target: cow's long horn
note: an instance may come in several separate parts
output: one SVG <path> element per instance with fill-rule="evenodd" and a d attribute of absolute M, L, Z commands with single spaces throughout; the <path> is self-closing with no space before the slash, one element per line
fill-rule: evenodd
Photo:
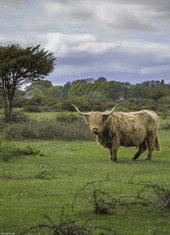
<path fill-rule="evenodd" d="M 112 114 L 114 110 L 119 104 L 118 104 L 110 111 L 112 112 L 106 113 L 102 113 L 103 116 L 106 116 Z"/>
<path fill-rule="evenodd" d="M 80 112 L 80 110 L 73 104 L 72 104 L 79 113 L 84 116 L 89 116 L 89 113 L 84 113 Z"/>

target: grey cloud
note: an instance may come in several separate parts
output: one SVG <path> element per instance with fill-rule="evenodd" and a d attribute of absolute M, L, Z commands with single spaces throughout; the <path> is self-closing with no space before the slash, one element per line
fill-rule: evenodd
<path fill-rule="evenodd" d="M 0 36 L 0 44 L 1 46 L 5 46 L 14 44 L 18 44 L 22 47 L 25 48 L 29 46 L 35 46 L 39 44 L 41 44 L 41 48 L 44 48 L 48 42 L 48 38 L 43 34 L 39 34 L 38 36 L 34 34 L 26 33 L 25 34 L 17 35 L 12 35 Z"/>
<path fill-rule="evenodd" d="M 169 5 L 170 7 L 170 2 L 167 0 L 142 0 L 143 1 L 139 0 L 134 0 L 136 1 L 132 0 L 105 0 L 106 4 L 107 2 L 111 3 L 115 2 L 113 3 L 126 4 L 131 4 L 142 5 L 146 5 L 155 7 L 162 8 L 162 10 L 166 10 Z M 103 2 L 103 0 L 96 0 L 99 2 Z"/>
<path fill-rule="evenodd" d="M 116 29 L 119 30 L 127 30 L 131 29 L 140 30 L 157 30 L 157 26 L 156 28 L 154 25 L 147 21 L 142 19 L 137 18 L 134 14 L 131 14 L 127 12 L 124 12 L 119 14 L 119 20 L 118 22 L 114 22 L 114 19 L 112 22 L 104 21 L 103 22 L 104 25 L 110 28 Z"/>
<path fill-rule="evenodd" d="M 69 5 L 73 3 L 76 3 L 77 1 L 78 0 L 49 0 L 50 2 L 59 3 L 65 5 L 63 4 Z M 45 2 L 47 0 L 41 0 Z M 80 3 L 81 0 L 79 0 Z"/>
<path fill-rule="evenodd" d="M 134 5 L 142 6 L 144 10 L 150 12 L 154 12 L 155 14 L 156 15 L 150 17 L 152 18 L 163 19 L 170 18 L 170 2 L 166 0 L 147 0 L 128 0 L 106 0 L 106 2 L 110 2 L 113 3 L 113 2 L 121 4 L 126 4 L 127 6 L 131 4 Z"/>
<path fill-rule="evenodd" d="M 63 0 L 65 1 L 58 0 L 56 1 L 52 0 L 47 2 L 43 1 L 44 5 L 44 9 L 47 9 L 48 14 L 52 14 L 61 19 L 68 18 L 74 21 L 89 21 L 90 24 L 99 24 L 99 25 L 118 30 L 126 30 L 130 29 L 141 30 L 158 30 L 158 25 L 154 24 L 153 20 L 161 20 L 168 19 L 170 16 L 166 6 L 166 2 L 161 3 L 161 1 L 158 1 L 154 4 L 155 1 L 134 1 L 130 0 L 126 1 L 122 0 L 118 1 L 105 0 L 93 0 L 95 1 L 86 0 L 86 2 L 81 0 L 78 2 L 74 0 Z M 102 10 L 103 16 L 100 12 L 100 6 L 106 6 Z M 53 8 L 51 4 L 54 4 Z"/>
<path fill-rule="evenodd" d="M 169 72 L 168 67 L 170 63 L 169 34 L 169 4 L 167 1 L 151 0 L 135 0 L 78 0 L 47 0 L 6 0 L 1 4 L 0 13 L 1 28 L 0 31 L 0 45 L 5 46 L 9 44 L 19 44 L 23 47 L 34 46 L 40 43 L 42 48 L 46 48 L 49 44 L 49 51 L 55 52 L 57 59 L 55 72 L 48 78 L 63 83 L 73 80 L 88 77 L 93 77 L 96 79 L 100 76 L 104 76 L 108 79 L 117 80 L 125 79 L 129 78 L 133 80 L 141 79 L 145 80 L 162 78 L 169 79 Z M 47 2 L 58 3 L 59 9 L 55 9 L 52 4 L 47 12 L 45 7 Z M 50 34 L 57 34 L 61 34 L 62 38 L 55 38 L 53 45 L 48 36 Z M 103 19 L 98 9 L 99 4 L 104 5 L 104 15 Z M 90 35 L 82 40 L 77 38 L 80 36 Z M 105 8 L 106 4 L 110 7 Z M 64 52 L 60 49 L 65 48 Z M 113 7 L 114 3 L 118 4 Z"/>
<path fill-rule="evenodd" d="M 90 2 L 95 4 L 104 3 L 107 5 L 107 3 L 116 4 L 127 5 L 139 5 L 145 7 L 145 9 L 150 9 L 163 12 L 165 11 L 169 11 L 170 9 L 170 2 L 166 0 L 147 0 L 128 0 L 94 0 Z M 73 3 L 77 3 L 77 0 L 48 0 L 48 2 L 59 3 L 65 5 L 72 5 Z M 79 3 L 84 2 L 84 0 L 79 0 Z M 43 0 L 44 2 L 47 0 Z"/>
<path fill-rule="evenodd" d="M 70 54 L 70 55 L 64 58 L 60 58 L 60 56 L 57 60 L 57 64 L 62 66 L 66 65 L 67 66 L 79 68 L 89 68 L 92 72 L 96 66 L 98 70 L 107 72 L 108 71 L 113 72 L 117 71 L 122 72 L 122 71 L 126 72 L 130 72 L 139 71 L 149 65 L 150 66 L 154 64 L 154 62 L 155 56 L 152 54 L 148 55 L 146 53 L 142 55 L 136 54 L 137 55 L 132 55 L 128 53 L 119 51 L 109 51 L 111 52 L 104 53 L 100 56 L 89 53 L 86 53 L 83 57 L 81 53 L 77 53 L 73 55 Z"/>
<path fill-rule="evenodd" d="M 106 76 L 108 73 L 108 76 L 119 74 L 118 77 L 121 73 L 125 77 L 130 73 L 132 77 L 136 75 L 136 81 L 140 76 L 148 75 L 146 76 L 150 77 L 154 75 L 154 80 L 163 73 L 164 73 L 166 77 L 169 70 L 170 57 L 165 56 L 162 61 L 159 62 L 157 59 L 166 49 L 162 45 L 158 45 L 152 48 L 151 49 L 151 45 L 145 44 L 140 44 L 128 46 L 120 43 L 116 45 L 116 47 L 112 48 L 108 51 L 105 52 L 100 55 L 91 53 L 89 51 L 84 53 L 70 53 L 65 57 L 61 58 L 60 56 L 57 60 L 57 64 L 56 73 L 60 73 L 60 76 L 64 76 L 64 75 L 69 77 L 74 76 L 86 76 L 91 73 L 91 77 L 93 76 L 92 74 L 97 75 L 97 71 L 100 76 Z"/>
<path fill-rule="evenodd" d="M 77 2 L 73 0 L 69 1 L 63 1 L 65 2 L 59 1 L 43 1 L 44 10 L 50 15 L 52 15 L 56 18 L 65 19 L 69 19 L 69 18 L 73 20 L 80 21 L 88 20 L 93 19 L 94 15 L 94 14 L 82 1 Z"/>
<path fill-rule="evenodd" d="M 88 19 L 89 20 L 94 18 L 94 14 L 91 12 L 86 10 L 80 9 L 76 11 L 77 10 L 75 10 L 71 12 L 70 13 L 70 17 L 74 19 L 81 20 L 79 19 L 83 20 L 87 20 Z"/>

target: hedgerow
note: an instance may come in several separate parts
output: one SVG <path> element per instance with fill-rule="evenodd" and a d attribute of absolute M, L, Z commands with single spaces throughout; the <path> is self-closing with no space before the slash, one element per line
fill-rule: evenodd
<path fill-rule="evenodd" d="M 66 114 L 62 114 L 58 116 L 53 120 L 42 120 L 38 121 L 30 119 L 28 119 L 28 121 L 17 123 L 10 124 L 12 123 L 6 123 L 6 127 L 2 130 L 3 136 L 7 139 L 16 139 L 20 140 L 27 139 L 49 139 L 70 140 L 76 140 L 80 139 L 85 140 L 94 140 L 95 138 L 90 132 L 88 127 L 82 117 L 75 117 L 74 115 Z"/>

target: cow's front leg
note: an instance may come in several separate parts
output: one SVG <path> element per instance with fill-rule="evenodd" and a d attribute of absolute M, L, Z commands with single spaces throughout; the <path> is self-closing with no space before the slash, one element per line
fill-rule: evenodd
<path fill-rule="evenodd" d="M 116 163 L 117 159 L 117 155 L 118 147 L 120 146 L 116 145 L 112 145 L 112 147 L 110 149 L 110 161 L 107 162 L 112 163 Z"/>

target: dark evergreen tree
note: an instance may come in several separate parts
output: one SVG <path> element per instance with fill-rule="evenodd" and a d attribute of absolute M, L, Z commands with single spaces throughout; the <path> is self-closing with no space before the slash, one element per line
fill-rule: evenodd
<path fill-rule="evenodd" d="M 130 87 L 129 86 L 127 97 L 130 98 L 141 98 L 146 99 L 144 98 L 149 98 L 149 93 L 145 86 L 140 84 L 135 84 L 137 85 L 134 85 Z"/>
<path fill-rule="evenodd" d="M 150 98 L 151 98 L 155 100 L 157 103 L 157 100 L 163 97 L 168 95 L 169 94 L 168 90 L 164 88 L 159 86 L 156 86 L 151 89 L 150 90 L 149 94 Z"/>

